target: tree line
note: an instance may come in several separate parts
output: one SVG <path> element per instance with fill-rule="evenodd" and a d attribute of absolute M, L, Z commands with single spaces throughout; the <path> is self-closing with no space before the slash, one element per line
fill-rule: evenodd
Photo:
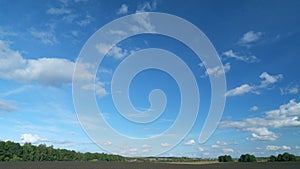
<path fill-rule="evenodd" d="M 124 157 L 117 155 L 108 154 L 102 153 L 89 153 L 91 152 L 83 153 L 77 152 L 73 150 L 61 149 L 56 149 L 52 146 L 46 146 L 45 144 L 41 144 L 37 146 L 33 145 L 30 143 L 26 143 L 23 145 L 9 141 L 3 142 L 5 141 L 0 141 L 0 161 L 125 161 L 125 157 Z"/>
<path fill-rule="evenodd" d="M 272 155 L 268 158 L 267 159 L 268 162 L 274 162 L 279 161 L 281 162 L 286 161 L 284 162 L 291 161 L 300 161 L 299 156 L 298 158 L 294 155 L 286 152 L 282 154 L 278 154 L 277 157 L 273 155 Z M 238 162 L 256 162 L 257 160 L 257 159 L 254 155 L 246 154 L 242 154 L 238 160 Z M 218 159 L 219 162 L 234 162 L 234 159 L 229 155 L 221 155 L 223 156 L 219 156 Z"/>

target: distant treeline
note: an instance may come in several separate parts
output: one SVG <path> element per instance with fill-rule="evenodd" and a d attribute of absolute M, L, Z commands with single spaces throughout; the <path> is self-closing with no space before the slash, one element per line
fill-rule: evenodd
<path fill-rule="evenodd" d="M 273 155 L 269 156 L 271 157 L 262 158 L 266 160 L 264 161 L 273 162 L 279 161 L 281 162 L 296 161 L 300 161 L 300 157 L 298 157 L 292 154 L 286 152 L 282 154 L 278 154 L 277 157 Z M 241 162 L 256 162 L 257 160 L 257 159 L 254 155 L 246 154 L 242 154 L 238 160 L 236 161 Z M 219 156 L 218 159 L 219 162 L 234 162 L 234 159 L 229 155 L 222 155 L 224 156 Z"/>
<path fill-rule="evenodd" d="M 37 146 L 33 145 L 30 143 L 26 143 L 23 145 L 9 141 L 3 142 L 5 141 L 0 141 L 0 161 L 125 161 L 125 157 L 119 156 L 120 155 L 115 155 L 100 153 L 82 153 L 70 150 L 62 149 L 56 149 L 52 147 L 54 146 L 47 146 L 43 144 Z"/>

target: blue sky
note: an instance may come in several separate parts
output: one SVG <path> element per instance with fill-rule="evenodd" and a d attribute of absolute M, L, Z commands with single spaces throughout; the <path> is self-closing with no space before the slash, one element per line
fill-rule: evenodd
<path fill-rule="evenodd" d="M 299 1 L 201 1 L 197 2 L 177 1 L 117 1 L 63 0 L 61 1 L 0 1 L 0 8 L 0 136 L 0 140 L 11 140 L 22 143 L 29 142 L 36 144 L 44 143 L 60 148 L 66 148 L 81 151 L 103 152 L 105 151 L 92 142 L 79 124 L 73 103 L 72 86 L 72 76 L 79 53 L 89 38 L 101 27 L 118 18 L 138 12 L 162 12 L 178 16 L 192 23 L 205 33 L 220 56 L 227 83 L 226 102 L 221 122 L 212 136 L 203 144 L 198 143 L 198 138 L 209 109 L 211 96 L 209 76 L 218 76 L 224 73 L 220 67 L 206 69 L 200 59 L 185 45 L 171 38 L 159 35 L 144 34 L 131 37 L 117 44 L 103 60 L 97 73 L 96 84 L 91 86 L 85 86 L 86 89 L 94 89 L 98 105 L 108 123 L 116 130 L 125 135 L 142 138 L 160 134 L 171 126 L 176 119 L 180 105 L 180 92 L 175 80 L 166 73 L 152 69 L 141 72 L 131 82 L 129 95 L 133 105 L 139 112 L 149 109 L 148 95 L 155 88 L 163 90 L 168 101 L 165 110 L 158 120 L 148 124 L 136 124 L 125 119 L 120 115 L 113 104 L 111 86 L 112 77 L 119 64 L 131 54 L 147 48 L 160 48 L 170 51 L 180 57 L 190 68 L 197 82 L 200 93 L 200 109 L 194 125 L 188 135 L 176 147 L 160 155 L 165 156 L 216 157 L 221 154 L 229 154 L 236 157 L 243 153 L 251 153 L 257 156 L 266 156 L 287 151 L 300 156 L 300 81 L 299 77 L 300 51 L 300 15 L 298 11 L 300 5 Z M 120 148 L 115 153 L 137 156 L 152 151 L 150 146 L 136 147 L 132 142 L 126 148 L 115 144 L 116 140 L 108 140 L 104 144 Z M 167 142 L 154 142 L 160 147 L 173 147 Z M 83 72 L 84 77 L 90 76 L 90 72 Z"/>

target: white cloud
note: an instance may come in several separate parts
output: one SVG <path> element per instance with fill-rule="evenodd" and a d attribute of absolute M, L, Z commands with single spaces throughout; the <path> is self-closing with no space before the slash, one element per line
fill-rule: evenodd
<path fill-rule="evenodd" d="M 112 142 L 111 141 L 107 141 L 103 143 L 103 145 L 108 146 L 108 145 L 112 145 Z"/>
<path fill-rule="evenodd" d="M 211 148 L 216 149 L 220 147 L 219 145 L 211 145 Z"/>
<path fill-rule="evenodd" d="M 17 107 L 9 101 L 5 100 L 1 100 L 0 98 L 0 114 L 5 113 L 9 113 L 14 111 L 17 110 Z"/>
<path fill-rule="evenodd" d="M 170 147 L 172 145 L 168 143 L 161 143 L 161 146 L 164 147 Z"/>
<path fill-rule="evenodd" d="M 97 95 L 101 97 L 107 95 L 108 93 L 104 87 L 103 88 L 104 84 L 105 83 L 99 82 L 94 83 L 96 84 L 88 84 L 83 86 L 82 88 L 88 90 L 95 90 L 96 95 Z"/>
<path fill-rule="evenodd" d="M 221 67 L 222 66 L 218 66 L 211 68 L 207 68 L 205 74 L 208 76 L 212 75 L 213 76 L 218 77 L 223 74 L 224 74 L 230 70 L 230 63 L 226 63 L 225 65 Z"/>
<path fill-rule="evenodd" d="M 250 111 L 257 111 L 258 109 L 258 107 L 256 106 L 252 106 L 250 109 Z"/>
<path fill-rule="evenodd" d="M 264 72 L 259 76 L 262 80 L 263 78 L 263 80 L 260 85 L 259 87 L 263 88 L 267 87 L 271 84 L 273 84 L 277 82 L 283 78 L 283 75 L 282 74 L 274 75 L 273 76 L 267 73 L 268 72 Z"/>
<path fill-rule="evenodd" d="M 276 83 L 283 78 L 283 75 L 281 74 L 275 75 L 271 75 L 266 72 L 264 72 L 258 77 L 262 80 L 259 85 L 255 85 L 251 86 L 248 84 L 244 84 L 240 86 L 230 90 L 226 92 L 226 96 L 237 96 L 242 95 L 248 93 L 252 93 L 259 94 L 259 91 L 256 91 L 259 89 L 266 88 L 270 86 L 271 84 L 275 84 Z"/>
<path fill-rule="evenodd" d="M 137 34 L 138 33 L 151 32 L 155 33 L 155 27 L 151 22 L 149 16 L 149 14 L 147 13 L 139 13 L 138 15 L 134 15 L 133 19 L 136 23 L 133 24 L 130 29 L 132 32 Z"/>
<path fill-rule="evenodd" d="M 225 153 L 233 153 L 235 151 L 233 149 L 229 148 L 225 148 L 221 150 Z"/>
<path fill-rule="evenodd" d="M 107 54 L 107 56 L 112 56 L 116 59 L 120 59 L 133 52 L 134 51 L 129 51 L 129 52 L 125 49 L 123 49 L 117 46 L 113 46 L 111 49 L 111 45 L 107 44 L 99 43 L 101 44 L 97 44 L 96 47 L 99 53 L 104 55 Z"/>
<path fill-rule="evenodd" d="M 250 140 L 255 141 L 274 141 L 278 139 L 279 137 L 279 135 L 275 134 L 276 133 L 270 131 L 265 127 L 262 127 L 258 128 L 246 128 L 242 130 L 252 132 L 252 138 L 250 138 Z"/>
<path fill-rule="evenodd" d="M 223 54 L 222 55 L 227 57 L 229 58 L 233 58 L 237 60 L 242 61 L 249 63 L 251 63 L 258 62 L 259 60 L 256 56 L 252 55 L 248 56 L 239 54 L 240 53 L 237 53 L 232 50 L 230 50 L 223 52 Z"/>
<path fill-rule="evenodd" d="M 139 12 L 152 11 L 156 10 L 157 6 L 157 2 L 155 0 L 151 2 L 145 2 L 144 4 L 138 5 L 136 12 Z"/>
<path fill-rule="evenodd" d="M 249 140 L 256 141 L 273 141 L 278 139 L 280 135 L 277 134 L 269 130 L 269 128 L 280 129 L 287 129 L 293 127 L 300 127 L 300 102 L 298 103 L 294 100 L 290 100 L 289 103 L 282 105 L 277 109 L 269 111 L 266 112 L 263 117 L 261 117 L 247 118 L 241 121 L 224 121 L 220 123 L 221 127 L 226 128 L 235 128 L 239 130 L 240 131 L 251 132 L 252 138 Z"/>
<path fill-rule="evenodd" d="M 8 44 L 7 44 L 0 40 L 0 79 L 11 80 L 19 82 L 26 83 L 40 84 L 48 86 L 61 86 L 67 84 L 71 84 L 72 80 L 73 72 L 75 67 L 75 63 L 66 59 L 56 58 L 50 58 L 28 59 L 24 59 L 18 51 L 13 50 L 9 48 Z M 78 72 L 80 72 L 77 78 L 81 81 L 90 80 L 94 78 L 94 75 L 89 72 L 89 66 L 87 65 L 77 64 Z M 96 94 L 102 96 L 108 93 L 106 91 L 104 88 L 104 84 L 97 80 L 95 84 L 96 85 L 82 86 L 86 89 L 96 89 Z"/>
<path fill-rule="evenodd" d="M 0 26 L 0 38 L 7 37 L 12 37 L 13 36 L 14 37 L 19 35 L 17 33 L 12 31 L 12 30 L 4 28 Z"/>
<path fill-rule="evenodd" d="M 38 135 L 26 134 L 22 134 L 20 138 L 22 143 L 36 143 L 41 141 L 44 139 L 41 139 Z"/>
<path fill-rule="evenodd" d="M 288 86 L 285 88 L 280 88 L 280 91 L 281 95 L 290 94 L 297 94 L 299 91 L 299 85 L 294 85 L 296 86 Z"/>
<path fill-rule="evenodd" d="M 195 145 L 196 143 L 194 139 L 192 139 L 188 141 L 184 144 L 187 145 Z"/>
<path fill-rule="evenodd" d="M 219 141 L 219 139 L 216 143 L 216 144 L 224 146 L 228 145 L 229 144 L 223 141 Z"/>
<path fill-rule="evenodd" d="M 128 5 L 124 4 L 122 4 L 117 13 L 118 15 L 127 14 L 128 12 Z"/>
<path fill-rule="evenodd" d="M 262 34 L 263 33 L 259 32 L 249 31 L 248 33 L 247 31 L 239 41 L 239 44 L 243 45 L 247 45 L 249 44 L 257 41 L 261 38 Z"/>
<path fill-rule="evenodd" d="M 84 27 L 90 24 L 94 19 L 93 17 L 87 14 L 84 19 L 81 20 L 76 22 L 78 25 Z"/>
<path fill-rule="evenodd" d="M 269 145 L 267 147 L 266 145 L 266 150 L 274 151 L 281 150 L 291 150 L 291 147 L 289 146 L 284 146 L 286 145 L 281 146 Z"/>
<path fill-rule="evenodd" d="M 228 91 L 227 91 L 225 95 L 228 97 L 229 96 L 236 96 L 243 95 L 243 94 L 251 92 L 254 88 L 251 86 L 247 84 L 244 84 L 240 86 L 235 88 Z"/>
<path fill-rule="evenodd" d="M 71 10 L 66 8 L 49 8 L 46 12 L 47 14 L 56 15 L 70 14 L 71 12 Z"/>
<path fill-rule="evenodd" d="M 56 37 L 53 32 L 54 31 L 39 31 L 32 28 L 32 29 L 29 30 L 30 34 L 34 37 L 39 39 L 39 41 L 40 39 L 42 43 L 46 44 L 53 45 L 58 43 L 58 41 Z"/>
<path fill-rule="evenodd" d="M 205 151 L 205 149 L 201 147 L 198 147 L 198 150 L 201 152 Z"/>

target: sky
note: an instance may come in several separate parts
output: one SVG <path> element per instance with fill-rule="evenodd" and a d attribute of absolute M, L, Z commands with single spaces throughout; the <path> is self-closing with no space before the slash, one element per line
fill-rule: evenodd
<path fill-rule="evenodd" d="M 300 155 L 300 80 L 299 76 L 300 52 L 300 1 L 275 1 L 184 1 L 180 0 L 118 1 L 79 0 L 43 1 L 11 1 L 1 0 L 0 5 L 0 140 L 9 140 L 21 143 L 30 142 L 36 145 L 40 144 L 53 145 L 58 148 L 65 148 L 83 152 L 111 152 L 108 147 L 114 147 L 112 153 L 131 156 L 140 156 L 156 152 L 155 147 L 165 150 L 160 156 L 179 156 L 213 158 L 225 154 L 237 157 L 246 152 L 258 156 L 266 156 L 286 152 Z M 187 112 L 179 113 L 182 101 L 181 89 L 177 79 L 167 72 L 156 69 L 147 69 L 138 73 L 130 79 L 129 92 L 124 94 L 129 98 L 132 105 L 138 112 L 150 112 L 155 104 L 166 103 L 158 117 L 149 123 L 136 123 L 122 116 L 114 103 L 123 92 L 114 89 L 123 85 L 122 80 L 114 87 L 114 73 L 119 74 L 118 78 L 123 79 L 125 72 L 140 64 L 166 65 L 182 73 L 182 77 L 189 78 L 173 61 L 165 64 L 165 55 L 157 55 L 163 58 L 149 59 L 143 58 L 141 51 L 155 48 L 171 52 L 188 66 L 197 86 L 199 97 L 195 99 L 193 92 L 188 95 L 190 107 L 199 104 L 195 118 Z M 152 34 L 159 25 L 153 26 L 144 12 L 157 12 L 169 14 L 182 18 L 192 24 L 204 33 L 218 54 L 218 59 L 223 66 L 210 67 L 182 41 L 164 35 Z M 85 53 L 83 49 L 88 46 L 97 30 L 115 20 L 125 16 L 133 16 L 144 27 L 136 27 L 137 32 L 149 32 L 129 37 L 112 46 L 103 43 L 95 46 L 100 54 L 106 53 L 100 65 L 95 64 L 96 77 L 82 64 L 76 64 Z M 119 140 L 101 132 L 102 124 L 88 115 L 91 108 L 88 100 L 81 100 L 81 108 L 76 107 L 76 99 L 72 91 L 73 71 L 78 69 L 76 82 L 81 82 L 87 79 L 95 83 L 83 85 L 81 89 L 93 94 L 101 115 L 109 126 L 118 133 L 134 138 L 151 138 L 161 134 L 177 124 L 176 121 L 189 123 L 193 126 L 185 135 L 181 136 L 181 130 L 168 135 L 168 141 L 157 139 L 148 144 L 144 144 L 139 147 L 134 141 L 122 146 Z M 210 108 L 213 90 L 210 79 L 225 77 L 227 90 L 223 93 L 226 100 L 222 117 L 214 133 L 203 143 L 199 143 L 199 136 Z M 149 94 L 159 88 L 165 95 L 157 95 L 151 104 L 148 99 Z M 93 135 L 105 140 L 98 145 L 92 141 Z M 186 27 L 173 27 L 185 34 L 190 34 Z M 111 29 L 112 34 L 122 36 L 124 32 Z M 80 108 L 86 111 L 86 119 L 81 119 Z M 188 83 L 188 88 L 193 89 L 193 82 L 184 81 Z M 130 58 L 141 60 L 132 65 Z M 89 127 L 97 130 L 89 134 Z M 121 64 L 124 70 L 117 71 Z M 89 126 L 82 124 L 90 120 Z"/>

